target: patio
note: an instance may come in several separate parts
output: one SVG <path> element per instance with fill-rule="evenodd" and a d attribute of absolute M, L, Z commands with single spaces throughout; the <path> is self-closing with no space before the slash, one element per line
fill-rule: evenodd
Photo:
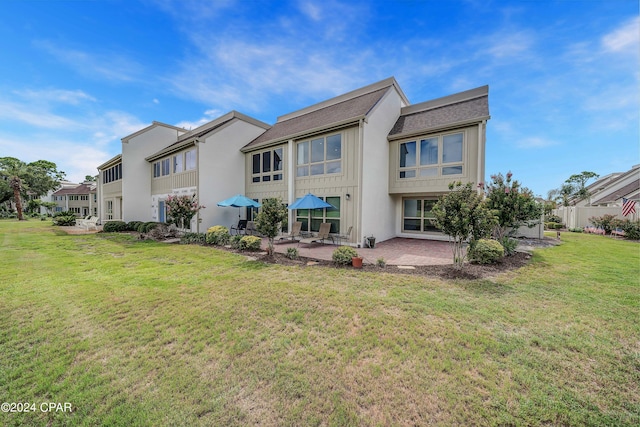
<path fill-rule="evenodd" d="M 357 253 L 362 257 L 365 264 L 375 264 L 379 258 L 383 258 L 387 265 L 419 266 L 451 264 L 453 255 L 449 242 L 428 240 L 401 238 L 394 238 L 383 242 L 376 243 L 375 248 L 356 248 Z M 309 245 L 302 244 L 292 241 L 280 241 L 276 240 L 274 246 L 276 252 L 285 254 L 288 248 L 297 248 L 300 256 L 312 259 L 327 260 L 332 260 L 332 253 L 338 246 L 331 244 L 324 244 L 316 243 Z M 263 239 L 262 247 L 267 249 L 267 239 Z"/>

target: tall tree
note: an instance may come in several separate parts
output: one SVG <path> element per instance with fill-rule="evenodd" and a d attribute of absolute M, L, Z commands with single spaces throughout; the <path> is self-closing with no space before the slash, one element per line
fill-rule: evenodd
<path fill-rule="evenodd" d="M 572 197 L 576 198 L 578 202 L 579 201 L 589 198 L 591 194 L 586 187 L 586 184 L 590 179 L 599 177 L 599 175 L 593 172 L 588 171 L 584 171 L 579 174 L 574 174 L 569 177 L 565 182 L 573 187 L 573 192 Z"/>
<path fill-rule="evenodd" d="M 257 230 L 268 238 L 268 254 L 273 256 L 274 248 L 274 239 L 278 234 L 280 230 L 280 225 L 287 217 L 287 209 L 280 198 L 268 198 L 263 201 L 261 209 L 256 218 L 255 225 Z"/>
<path fill-rule="evenodd" d="M 22 202 L 22 198 L 30 194 L 34 196 L 45 195 L 48 191 L 53 190 L 59 185 L 60 180 L 64 178 L 64 172 L 58 171 L 55 163 L 44 160 L 40 160 L 30 163 L 26 163 L 16 158 L 10 157 L 0 158 L 0 179 L 4 185 L 0 185 L 0 196 L 6 199 L 13 198 L 16 208 L 19 221 L 24 219 Z M 7 188 L 10 192 L 10 196 L 8 196 Z"/>

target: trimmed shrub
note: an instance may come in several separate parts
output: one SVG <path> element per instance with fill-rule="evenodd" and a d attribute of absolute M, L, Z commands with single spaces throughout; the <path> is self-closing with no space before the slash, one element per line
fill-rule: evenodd
<path fill-rule="evenodd" d="M 626 219 L 620 223 L 619 227 L 625 232 L 625 238 L 632 240 L 640 240 L 640 220 L 633 221 Z"/>
<path fill-rule="evenodd" d="M 53 226 L 71 226 L 75 225 L 75 222 L 77 218 L 74 213 L 67 211 L 57 213 L 53 217 Z"/>
<path fill-rule="evenodd" d="M 469 251 L 469 258 L 473 261 L 479 264 L 490 264 L 495 262 L 504 256 L 504 249 L 499 241 L 487 239 L 479 239 Z"/>
<path fill-rule="evenodd" d="M 121 221 L 108 221 L 104 223 L 103 227 L 103 231 L 106 232 L 122 232 L 127 230 L 127 225 L 125 222 Z"/>
<path fill-rule="evenodd" d="M 181 236 L 180 240 L 180 244 L 205 244 L 206 240 L 206 233 L 186 232 Z"/>
<path fill-rule="evenodd" d="M 218 245 L 223 246 L 228 244 L 231 236 L 230 236 L 228 228 L 220 225 L 210 227 L 207 231 L 206 236 L 206 243 L 214 245 Z"/>
<path fill-rule="evenodd" d="M 570 228 L 569 231 L 572 232 L 579 233 L 583 233 L 583 229 L 581 228 Z"/>
<path fill-rule="evenodd" d="M 243 250 L 256 251 L 260 250 L 261 246 L 262 238 L 255 236 L 243 236 L 240 240 L 240 249 Z"/>
<path fill-rule="evenodd" d="M 287 248 L 286 255 L 286 257 L 290 259 L 295 260 L 299 258 L 299 252 L 297 248 L 291 247 L 289 248 Z"/>
<path fill-rule="evenodd" d="M 151 228 L 148 234 L 151 238 L 158 241 L 176 237 L 177 235 L 177 231 L 175 227 L 171 227 L 167 224 L 163 223 L 155 223 L 155 226 Z"/>
<path fill-rule="evenodd" d="M 243 236 L 239 235 L 234 235 L 230 237 L 229 245 L 230 243 L 230 245 L 233 249 L 240 250 L 242 245 L 241 242 L 241 240 Z"/>
<path fill-rule="evenodd" d="M 518 246 L 518 242 L 516 239 L 505 236 L 503 239 L 501 239 L 499 243 L 501 244 L 504 250 L 504 255 L 507 256 L 511 256 L 515 254 L 517 246 Z"/>
<path fill-rule="evenodd" d="M 383 268 L 386 266 L 386 262 L 384 258 L 382 257 L 381 257 L 377 259 L 376 263 L 378 267 Z"/>
<path fill-rule="evenodd" d="M 345 265 L 350 265 L 352 262 L 352 258 L 358 256 L 357 251 L 353 248 L 349 246 L 342 246 L 334 250 L 332 254 L 332 259 L 336 264 Z"/>
<path fill-rule="evenodd" d="M 562 219 L 559 216 L 555 215 L 550 215 L 545 218 L 546 220 L 546 222 L 558 223 L 562 223 Z"/>
<path fill-rule="evenodd" d="M 140 224 L 137 231 L 141 233 L 148 233 L 160 224 L 161 223 L 151 221 Z"/>
<path fill-rule="evenodd" d="M 144 223 L 140 221 L 131 221 L 127 223 L 127 230 L 130 231 L 138 231 L 139 226 Z"/>

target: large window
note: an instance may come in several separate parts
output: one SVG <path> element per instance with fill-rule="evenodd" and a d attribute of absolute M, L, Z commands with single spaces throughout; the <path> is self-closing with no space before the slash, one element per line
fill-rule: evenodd
<path fill-rule="evenodd" d="M 301 142 L 297 144 L 296 173 L 297 177 L 339 173 L 342 171 L 341 166 L 342 151 L 341 134 Z"/>
<path fill-rule="evenodd" d="M 434 220 L 434 216 L 431 211 L 437 201 L 432 199 L 404 199 L 403 204 L 403 219 L 402 230 L 405 232 L 436 232 L 440 231 L 435 225 Z"/>
<path fill-rule="evenodd" d="M 196 169 L 196 151 L 197 150 L 193 149 L 188 151 L 185 154 L 185 170 L 192 170 Z"/>
<path fill-rule="evenodd" d="M 112 182 L 118 180 L 122 179 L 122 165 L 121 163 L 107 169 L 103 171 L 103 182 L 104 184 Z"/>
<path fill-rule="evenodd" d="M 320 225 L 321 223 L 326 222 L 331 224 L 330 233 L 340 233 L 340 212 L 341 202 L 340 197 L 327 197 L 325 198 L 319 197 L 336 208 L 335 209 L 331 208 L 313 209 L 300 209 L 296 210 L 296 221 L 302 222 L 302 230 L 315 232 L 319 231 Z"/>
<path fill-rule="evenodd" d="M 279 147 L 274 149 L 252 154 L 252 182 L 260 182 L 279 181 L 283 180 L 283 147 Z"/>
<path fill-rule="evenodd" d="M 164 176 L 166 176 L 170 174 L 170 159 L 166 158 L 153 164 L 153 176 L 154 178 Z"/>
<path fill-rule="evenodd" d="M 414 141 L 405 142 L 400 144 L 399 163 L 399 178 L 403 179 L 421 177 L 432 177 L 448 175 L 461 175 L 463 172 L 463 133 L 450 134 L 432 137 Z"/>
<path fill-rule="evenodd" d="M 183 153 L 179 153 L 179 154 L 173 156 L 173 172 L 175 173 L 179 173 L 183 171 L 184 169 L 184 157 Z"/>

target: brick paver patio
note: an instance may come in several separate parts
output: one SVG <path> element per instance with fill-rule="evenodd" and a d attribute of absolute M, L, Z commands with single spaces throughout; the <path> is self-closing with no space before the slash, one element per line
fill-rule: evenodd
<path fill-rule="evenodd" d="M 417 239 L 399 238 L 394 238 L 383 242 L 376 243 L 375 248 L 355 248 L 359 255 L 363 257 L 364 263 L 375 264 L 379 258 L 383 258 L 388 265 L 404 265 L 411 266 L 451 264 L 453 257 L 452 250 L 449 242 Z M 333 251 L 338 247 L 332 244 L 316 244 L 308 245 L 290 241 L 276 241 L 275 248 L 276 252 L 286 253 L 287 248 L 293 247 L 298 248 L 299 255 L 307 258 L 325 260 L 331 260 Z M 267 248 L 267 241 L 263 238 L 263 248 Z"/>

